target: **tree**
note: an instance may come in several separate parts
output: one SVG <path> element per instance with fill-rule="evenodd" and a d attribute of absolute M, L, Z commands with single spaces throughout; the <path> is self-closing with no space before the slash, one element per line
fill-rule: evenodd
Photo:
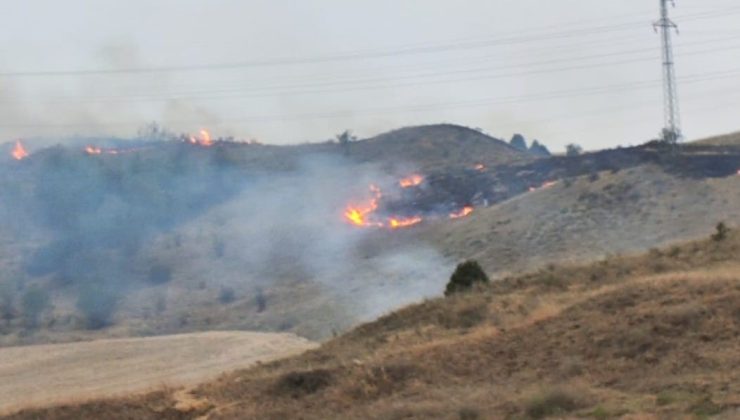
<path fill-rule="evenodd" d="M 537 156 L 546 157 L 551 156 L 551 153 L 546 146 L 540 143 L 536 140 L 534 140 L 531 145 L 529 149 L 529 152 Z"/>
<path fill-rule="evenodd" d="M 518 150 L 526 152 L 528 149 L 526 141 L 523 135 L 516 133 L 518 134 L 514 134 L 509 143 L 511 146 Z"/>
<path fill-rule="evenodd" d="M 111 288 L 91 282 L 82 286 L 79 292 L 78 298 L 76 306 L 82 312 L 85 318 L 88 329 L 100 329 L 110 325 L 112 317 L 118 302 L 118 297 Z"/>
<path fill-rule="evenodd" d="M 16 316 L 16 311 L 14 299 L 14 294 L 12 289 L 9 284 L 5 283 L 0 285 L 0 317 L 4 320 L 7 326 Z"/>
<path fill-rule="evenodd" d="M 345 130 L 345 131 L 337 135 L 336 134 L 336 138 L 345 155 L 349 155 L 349 149 L 350 143 L 355 141 L 358 139 L 352 134 L 351 130 Z"/>
<path fill-rule="evenodd" d="M 726 225 L 724 222 L 721 222 L 717 224 L 716 228 L 716 232 L 712 235 L 712 239 L 715 241 L 719 242 L 725 240 L 730 230 Z"/>
<path fill-rule="evenodd" d="M 469 260 L 461 263 L 457 266 L 446 287 L 445 296 L 449 296 L 458 293 L 470 290 L 476 284 L 486 284 L 490 282 L 489 278 L 476 260 Z"/>
<path fill-rule="evenodd" d="M 34 327 L 38 324 L 39 317 L 46 311 L 50 304 L 50 299 L 48 293 L 39 287 L 31 287 L 22 295 L 21 302 L 24 316 L 29 326 Z"/>
<path fill-rule="evenodd" d="M 566 145 L 566 155 L 569 156 L 579 156 L 583 151 L 582 147 L 580 145 L 573 143 Z"/>

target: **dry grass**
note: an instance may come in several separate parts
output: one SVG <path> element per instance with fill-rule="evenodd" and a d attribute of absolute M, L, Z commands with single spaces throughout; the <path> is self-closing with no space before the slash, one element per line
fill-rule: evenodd
<path fill-rule="evenodd" d="M 181 417 L 230 418 L 368 418 L 372 419 L 405 418 L 542 418 L 550 415 L 595 418 L 687 418 L 720 415 L 731 416 L 740 406 L 740 370 L 727 368 L 740 365 L 740 268 L 735 261 L 740 250 L 740 235 L 733 232 L 725 242 L 705 241 L 687 243 L 637 256 L 619 257 L 584 266 L 555 266 L 527 275 L 508 278 L 471 293 L 409 307 L 358 328 L 306 354 L 231 374 L 191 391 L 194 398 L 202 402 L 203 411 L 179 411 Z M 174 411 L 173 392 L 138 398 L 21 413 L 17 418 L 64 418 L 74 412 L 81 418 L 89 417 L 93 406 L 111 414 L 112 407 L 140 417 L 156 417 L 152 401 Z"/>

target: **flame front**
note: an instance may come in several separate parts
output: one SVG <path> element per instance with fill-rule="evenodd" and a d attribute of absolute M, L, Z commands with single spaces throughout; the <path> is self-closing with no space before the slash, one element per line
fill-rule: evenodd
<path fill-rule="evenodd" d="M 90 155 L 97 155 L 102 154 L 102 149 L 98 147 L 90 146 L 86 146 L 85 148 L 85 152 Z"/>
<path fill-rule="evenodd" d="M 539 187 L 531 187 L 529 188 L 529 192 L 533 192 L 537 191 L 541 189 L 546 189 L 550 188 L 554 186 L 559 182 L 557 181 L 546 181 Z"/>
<path fill-rule="evenodd" d="M 200 130 L 200 138 L 199 143 L 201 146 L 208 147 L 212 146 L 213 144 L 210 133 L 207 130 L 203 129 L 204 130 Z"/>
<path fill-rule="evenodd" d="M 419 185 L 424 181 L 424 177 L 418 174 L 414 174 L 410 176 L 399 181 L 399 185 L 403 188 L 409 188 L 414 187 Z"/>
<path fill-rule="evenodd" d="M 467 206 L 460 210 L 461 211 L 451 213 L 449 216 L 452 219 L 456 219 L 463 218 L 473 213 L 474 209 L 475 208 L 471 206 Z"/>
<path fill-rule="evenodd" d="M 391 229 L 397 229 L 414 226 L 422 222 L 424 218 L 416 216 L 415 217 L 405 218 L 397 219 L 399 218 L 390 218 L 388 224 Z"/>
<path fill-rule="evenodd" d="M 379 187 L 371 184 L 370 190 L 372 197 L 367 203 L 357 206 L 349 205 L 344 214 L 345 218 L 351 223 L 356 226 L 364 227 L 373 226 L 378 226 L 378 224 L 369 222 L 368 217 L 379 207 L 379 201 L 382 197 L 382 193 Z"/>
<path fill-rule="evenodd" d="M 383 196 L 381 189 L 375 185 L 370 185 L 369 189 L 372 197 L 365 203 L 358 205 L 352 205 L 348 206 L 344 213 L 344 218 L 351 224 L 358 227 L 371 227 L 397 229 L 413 226 L 422 222 L 423 218 L 419 216 L 405 218 L 397 217 L 389 217 L 384 221 L 380 221 L 378 217 L 373 218 L 374 214 L 379 207 L 380 201 Z"/>
<path fill-rule="evenodd" d="M 22 144 L 20 140 L 17 140 L 13 149 L 11 152 L 12 157 L 17 160 L 21 160 L 29 156 L 29 154 L 26 150 Z"/>

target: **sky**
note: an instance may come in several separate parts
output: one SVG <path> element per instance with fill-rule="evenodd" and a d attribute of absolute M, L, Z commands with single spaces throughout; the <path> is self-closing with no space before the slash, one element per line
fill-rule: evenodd
<path fill-rule="evenodd" d="M 58 141 L 77 136 L 134 136 L 138 128 L 152 121 L 178 133 L 208 129 L 215 136 L 231 136 L 274 144 L 323 141 L 349 128 L 361 139 L 403 126 L 455 122 L 508 140 L 514 132 L 542 142 L 557 151 L 574 142 L 589 150 L 641 143 L 657 136 L 663 124 L 660 39 L 651 26 L 658 17 L 659 0 L 423 0 L 125 0 L 26 0 L 0 2 L 0 142 L 41 137 Z M 734 0 L 678 0 L 671 13 L 681 32 L 674 38 L 683 132 L 688 140 L 740 130 L 740 6 Z"/>

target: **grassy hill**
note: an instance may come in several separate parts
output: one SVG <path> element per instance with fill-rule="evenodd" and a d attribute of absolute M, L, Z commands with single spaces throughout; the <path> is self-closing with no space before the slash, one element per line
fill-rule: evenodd
<path fill-rule="evenodd" d="M 481 261 L 487 270 L 494 272 L 511 272 L 527 270 L 553 262 L 573 262 L 590 260 L 612 254 L 644 251 L 674 241 L 703 236 L 721 220 L 740 224 L 740 215 L 736 210 L 740 205 L 740 177 L 706 178 L 678 177 L 655 165 L 649 164 L 617 172 L 606 171 L 559 182 L 552 187 L 527 193 L 491 207 L 481 209 L 468 218 L 454 223 L 429 226 L 418 231 L 419 239 L 436 244 L 443 253 L 458 258 L 475 258 Z"/>
<path fill-rule="evenodd" d="M 244 417 L 273 418 L 447 418 L 451 419 L 575 417 L 592 418 L 733 418 L 740 406 L 740 371 L 731 367 L 740 365 L 740 313 L 736 302 L 740 301 L 740 235 L 733 231 L 727 238 L 680 243 L 641 255 L 613 257 L 586 265 L 553 265 L 535 272 L 510 277 L 468 293 L 429 301 L 400 310 L 355 329 L 303 355 L 238 372 L 188 391 L 185 405 L 182 392 L 164 391 L 143 396 L 78 404 L 22 412 L 12 418 L 194 418 L 202 416 L 210 419 Z"/>
<path fill-rule="evenodd" d="M 721 220 L 738 224 L 740 154 L 734 147 L 692 146 L 674 154 L 653 145 L 603 151 L 572 157 L 533 158 L 475 130 L 449 125 L 403 128 L 371 139 L 352 142 L 347 151 L 336 142 L 282 147 L 221 142 L 208 149 L 181 143 L 146 143 L 140 152 L 90 157 L 80 150 L 60 147 L 37 152 L 26 161 L 14 162 L 0 170 L 7 187 L 0 192 L 0 263 L 4 269 L 0 275 L 0 345 L 70 341 L 216 330 L 250 330 L 292 332 L 320 341 L 397 308 L 440 293 L 457 260 L 474 257 L 496 278 L 554 264 L 582 262 L 610 255 L 643 251 L 672 242 L 704 236 Z M 423 208 L 436 217 L 406 231 L 353 230 L 343 222 L 341 213 L 350 198 L 367 193 L 367 184 L 384 180 L 391 186 L 412 170 L 427 176 L 418 189 L 387 193 L 388 205 L 410 214 Z M 23 295 L 40 288 L 48 292 L 48 303 L 33 326 L 24 318 Z M 466 219 L 448 220 L 449 210 L 474 201 L 476 211 Z M 548 188 L 541 188 L 548 180 L 556 183 Z M 104 322 L 89 323 L 91 315 Z"/>
<path fill-rule="evenodd" d="M 727 146 L 736 146 L 740 145 L 740 133 L 737 132 L 733 133 L 722 135 L 700 140 L 695 142 L 695 144 L 702 145 Z"/>

